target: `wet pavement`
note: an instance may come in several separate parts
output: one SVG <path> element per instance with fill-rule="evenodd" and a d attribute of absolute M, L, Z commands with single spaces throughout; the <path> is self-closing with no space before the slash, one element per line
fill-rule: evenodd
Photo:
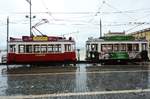
<path fill-rule="evenodd" d="M 149 68 L 127 68 L 123 69 L 119 68 L 101 68 L 101 66 L 97 66 L 90 64 L 91 65 L 83 64 L 77 64 L 77 68 L 69 67 L 71 68 L 64 68 L 66 69 L 58 68 L 61 69 L 61 73 L 59 69 L 49 68 L 50 70 L 46 72 L 38 72 L 34 73 L 30 72 L 30 73 L 25 70 L 15 74 L 8 74 L 5 72 L 0 74 L 0 99 L 4 98 L 5 99 L 10 98 L 17 99 L 15 98 L 25 99 L 23 98 L 30 99 L 42 99 L 40 98 L 49 99 L 149 99 L 150 95 L 150 72 Z M 0 69 L 2 71 L 6 71 L 6 66 L 1 66 Z M 29 71 L 36 71 L 33 69 Z"/>

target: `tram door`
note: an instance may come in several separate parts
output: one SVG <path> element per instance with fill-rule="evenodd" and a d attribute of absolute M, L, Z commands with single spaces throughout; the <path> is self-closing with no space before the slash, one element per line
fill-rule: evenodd
<path fill-rule="evenodd" d="M 99 58 L 98 48 L 98 44 L 91 44 L 91 47 L 90 58 L 94 60 L 98 60 Z"/>
<path fill-rule="evenodd" d="M 149 60 L 148 54 L 147 45 L 148 44 L 144 43 L 142 45 L 141 58 L 145 61 Z"/>

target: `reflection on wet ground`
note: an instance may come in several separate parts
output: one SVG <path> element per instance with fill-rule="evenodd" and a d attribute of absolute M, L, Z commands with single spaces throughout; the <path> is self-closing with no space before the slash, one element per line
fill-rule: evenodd
<path fill-rule="evenodd" d="M 121 68 L 102 68 L 99 66 L 95 66 L 84 64 L 77 64 L 77 67 L 66 67 L 62 68 L 62 67 L 57 68 L 53 67 L 36 68 L 30 68 L 30 70 L 24 68 L 21 70 L 17 68 L 18 73 L 14 74 L 1 74 L 0 77 L 0 96 L 11 96 L 11 97 L 20 95 L 24 96 L 28 95 L 32 95 L 35 96 L 34 99 L 39 99 L 42 97 L 37 95 L 41 95 L 47 99 L 58 99 L 56 98 L 63 99 L 149 99 L 150 95 L 149 93 L 150 91 L 150 82 L 149 78 L 150 76 L 149 74 L 150 70 L 147 68 L 125 68 L 127 69 Z M 139 90 L 141 90 L 140 92 L 135 92 Z M 146 89 L 146 91 L 141 91 L 144 90 Z M 7 67 L 2 67 L 5 68 Z M 111 93 L 106 93 L 109 92 Z M 46 94 L 47 96 L 44 95 Z"/>

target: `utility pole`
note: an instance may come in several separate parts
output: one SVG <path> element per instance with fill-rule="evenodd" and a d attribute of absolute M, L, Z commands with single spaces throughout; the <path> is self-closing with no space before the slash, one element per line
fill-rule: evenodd
<path fill-rule="evenodd" d="M 101 17 L 100 20 L 100 39 L 102 36 L 102 28 Z"/>
<path fill-rule="evenodd" d="M 9 17 L 7 17 L 7 54 L 8 56 L 8 46 L 9 34 Z M 7 64 L 7 69 L 8 70 L 9 69 L 9 65 Z M 6 62 L 7 63 L 7 62 L 8 61 L 6 59 Z M 6 58 L 7 59 L 7 56 L 6 57 Z"/>
<path fill-rule="evenodd" d="M 7 17 L 7 55 L 8 53 L 8 45 L 9 33 L 9 17 Z"/>
<path fill-rule="evenodd" d="M 32 12 L 31 8 L 32 4 L 31 5 L 31 0 L 26 0 L 29 4 L 29 14 L 31 15 L 25 17 L 28 18 L 29 18 L 30 22 L 30 29 L 29 27 L 30 31 L 30 36 L 34 35 L 32 33 L 32 13 L 30 12 Z"/>
<path fill-rule="evenodd" d="M 31 0 L 29 1 L 30 7 L 30 36 L 32 36 L 32 30 L 31 32 L 32 26 L 32 21 L 31 18 L 32 20 L 31 16 L 32 18 L 31 8 L 32 4 L 31 6 Z"/>
<path fill-rule="evenodd" d="M 78 61 L 80 61 L 80 49 L 77 49 L 78 55 Z"/>

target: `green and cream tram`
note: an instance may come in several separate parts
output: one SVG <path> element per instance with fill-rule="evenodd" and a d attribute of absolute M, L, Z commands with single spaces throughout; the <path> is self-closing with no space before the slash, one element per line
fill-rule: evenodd
<path fill-rule="evenodd" d="M 134 37 L 130 36 L 107 36 L 109 37 L 95 38 L 88 38 L 88 40 L 86 42 L 86 60 L 93 61 L 98 61 L 106 63 L 107 62 L 112 63 L 117 62 L 127 62 L 144 61 L 148 60 L 148 42 L 147 40 L 139 39 L 135 39 Z"/>

